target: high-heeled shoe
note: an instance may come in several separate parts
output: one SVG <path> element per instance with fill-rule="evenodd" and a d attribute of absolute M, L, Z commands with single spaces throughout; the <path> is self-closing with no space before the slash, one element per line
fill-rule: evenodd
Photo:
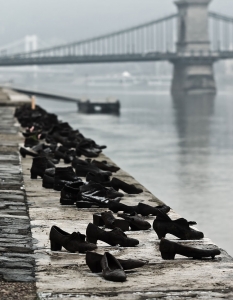
<path fill-rule="evenodd" d="M 147 230 L 152 227 L 151 226 L 150 223 L 146 221 L 135 212 L 134 212 L 130 214 L 126 214 L 124 213 L 122 214 L 118 213 L 118 216 L 126 220 L 128 223 L 131 229 L 131 230 L 135 231 L 140 230 Z"/>
<path fill-rule="evenodd" d="M 172 260 L 174 259 L 176 254 L 178 254 L 186 257 L 190 257 L 194 259 L 201 259 L 204 257 L 212 257 L 212 259 L 214 259 L 216 255 L 220 255 L 221 253 L 219 249 L 199 249 L 187 246 L 182 245 L 178 243 L 173 242 L 166 239 L 162 238 L 160 242 L 159 249 L 161 253 L 162 258 L 166 260 Z"/>
<path fill-rule="evenodd" d="M 113 229 L 117 227 L 121 229 L 123 231 L 128 231 L 129 229 L 129 222 L 123 219 L 116 219 L 113 215 L 111 211 L 107 211 L 100 213 L 101 214 L 97 213 L 93 214 L 93 224 L 97 226 L 105 226 L 106 228 Z"/>
<path fill-rule="evenodd" d="M 167 233 L 174 235 L 179 238 L 185 240 L 190 240 L 201 239 L 205 236 L 202 232 L 194 230 L 195 229 L 190 228 L 190 225 L 194 225 L 197 223 L 195 222 L 188 222 L 186 219 L 182 218 L 175 220 L 174 221 L 170 219 L 170 217 L 160 210 L 156 218 L 153 223 L 153 227 L 158 236 L 159 240 L 160 239 L 165 237 Z"/>
<path fill-rule="evenodd" d="M 93 273 L 98 273 L 102 272 L 101 261 L 103 255 L 99 254 L 95 252 L 88 252 L 90 251 L 86 252 L 86 263 L 90 269 Z M 131 259 L 125 259 L 127 260 L 117 258 L 124 270 L 129 270 L 142 267 L 143 266 L 149 262 L 147 261 Z"/>
<path fill-rule="evenodd" d="M 101 229 L 95 225 L 91 223 L 89 223 L 86 230 L 87 240 L 92 243 L 96 244 L 98 239 L 112 246 L 115 246 L 119 244 L 120 246 L 125 247 L 133 247 L 139 244 L 139 242 L 137 239 L 129 238 L 127 236 L 120 228 L 116 228 L 111 231 L 105 231 Z"/>
<path fill-rule="evenodd" d="M 85 240 L 86 236 L 78 232 L 74 232 L 71 234 L 68 233 L 56 226 L 52 226 L 49 237 L 50 238 L 51 246 L 51 250 L 54 251 L 61 251 L 62 247 L 63 247 L 68 251 L 73 253 L 76 252 L 85 253 L 83 252 L 95 250 L 98 247 L 94 244 L 89 243 Z"/>

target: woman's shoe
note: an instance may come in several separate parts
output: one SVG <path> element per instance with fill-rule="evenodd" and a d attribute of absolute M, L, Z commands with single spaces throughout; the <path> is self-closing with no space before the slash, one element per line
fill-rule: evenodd
<path fill-rule="evenodd" d="M 101 264 L 103 277 L 107 280 L 117 282 L 122 282 L 126 281 L 126 275 L 123 268 L 117 259 L 112 255 L 108 252 L 105 252 L 101 260 Z"/>
<path fill-rule="evenodd" d="M 134 212 L 130 214 L 118 214 L 118 216 L 126 220 L 128 223 L 131 229 L 131 230 L 135 231 L 140 230 L 147 230 L 152 227 L 151 226 L 150 223 L 146 221 L 135 212 Z"/>
<path fill-rule="evenodd" d="M 74 232 L 71 234 L 68 233 L 56 226 L 52 226 L 50 233 L 51 250 L 54 251 L 61 251 L 62 247 L 63 247 L 68 251 L 73 253 L 76 252 L 85 253 L 83 252 L 95 250 L 97 247 L 96 245 L 89 243 L 85 241 L 86 236 L 78 232 Z"/>
<path fill-rule="evenodd" d="M 87 252 L 86 255 L 86 263 L 90 269 L 93 273 L 98 273 L 102 272 L 101 261 L 103 255 L 99 254 L 95 252 Z M 129 270 L 142 267 L 143 266 L 147 263 L 147 261 L 130 259 L 125 260 L 121 259 L 118 259 L 119 263 L 120 263 L 124 270 Z"/>
<path fill-rule="evenodd" d="M 93 224 L 97 226 L 105 226 L 106 228 L 113 229 L 117 227 L 121 229 L 123 231 L 128 231 L 129 229 L 129 224 L 126 220 L 120 219 L 116 219 L 113 215 L 111 211 L 106 211 L 99 214 L 97 213 L 93 214 Z"/>
<path fill-rule="evenodd" d="M 119 228 L 116 228 L 111 231 L 105 231 L 101 229 L 95 225 L 91 223 L 89 223 L 86 230 L 87 240 L 92 243 L 96 244 L 98 239 L 112 246 L 115 246 L 119 244 L 120 246 L 125 247 L 133 247 L 139 244 L 138 240 L 132 238 L 128 238 L 126 234 Z"/>
<path fill-rule="evenodd" d="M 220 255 L 221 253 L 219 249 L 211 249 L 213 250 L 206 249 L 208 250 L 203 249 L 199 249 L 187 246 L 182 245 L 162 238 L 160 242 L 159 249 L 161 253 L 162 258 L 166 260 L 170 260 L 174 259 L 176 254 L 177 254 L 195 259 L 201 259 L 205 257 L 212 257 L 212 259 L 214 259 L 216 255 Z"/>
<path fill-rule="evenodd" d="M 190 228 L 190 225 L 193 225 L 197 223 L 195 222 L 189 222 L 185 219 L 182 218 L 172 221 L 168 215 L 161 211 L 160 210 L 156 218 L 153 223 L 153 227 L 158 236 L 159 240 L 160 239 L 165 237 L 167 233 L 169 233 L 183 240 L 194 240 L 201 239 L 205 236 L 202 232 L 194 230 L 195 229 Z"/>

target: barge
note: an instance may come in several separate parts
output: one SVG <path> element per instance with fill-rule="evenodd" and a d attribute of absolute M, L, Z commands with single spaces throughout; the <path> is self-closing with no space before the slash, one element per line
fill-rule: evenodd
<path fill-rule="evenodd" d="M 91 100 L 87 98 L 85 99 L 79 99 L 77 102 L 78 107 L 78 111 L 81 113 L 91 114 L 96 113 L 110 114 L 114 114 L 119 115 L 120 111 L 120 101 L 117 99 L 111 98 L 96 100 Z"/>

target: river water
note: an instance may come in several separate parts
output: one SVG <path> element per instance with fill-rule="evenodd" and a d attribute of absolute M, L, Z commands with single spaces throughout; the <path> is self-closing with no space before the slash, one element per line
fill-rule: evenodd
<path fill-rule="evenodd" d="M 92 138 L 99 144 L 106 144 L 108 147 L 104 152 L 126 171 L 130 173 L 155 195 L 176 211 L 183 217 L 197 222 L 200 229 L 217 244 L 233 255 L 233 241 L 232 237 L 233 227 L 233 192 L 233 104 L 232 90 L 221 90 L 215 99 L 198 97 L 190 99 L 172 99 L 168 91 L 168 87 L 161 89 L 144 86 L 136 87 L 94 87 L 84 88 L 70 84 L 48 84 L 40 85 L 49 90 L 80 97 L 85 94 L 91 97 L 104 97 L 112 95 L 118 97 L 121 102 L 121 116 L 101 115 L 85 115 L 77 113 L 77 108 L 75 104 L 62 102 L 57 102 L 47 99 L 38 98 L 37 103 L 41 105 L 46 109 L 59 115 L 60 119 L 67 121 L 75 128 L 79 129 L 86 136 Z"/>

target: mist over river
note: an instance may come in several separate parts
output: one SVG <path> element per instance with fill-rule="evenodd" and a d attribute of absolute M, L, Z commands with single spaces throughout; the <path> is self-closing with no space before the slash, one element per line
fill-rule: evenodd
<path fill-rule="evenodd" d="M 156 196 L 170 206 L 183 217 L 198 223 L 197 227 L 208 237 L 219 246 L 223 248 L 233 255 L 233 241 L 232 237 L 233 227 L 233 187 L 233 104 L 232 89 L 222 88 L 215 98 L 205 98 L 199 97 L 188 99 L 171 99 L 168 86 L 160 87 L 150 87 L 146 85 L 136 86 L 106 86 L 86 87 L 69 83 L 39 83 L 33 87 L 78 97 L 85 95 L 91 98 L 105 98 L 112 95 L 121 101 L 121 116 L 103 115 L 87 115 L 78 113 L 76 104 L 37 98 L 37 103 L 50 112 L 58 114 L 61 119 L 70 123 L 75 129 L 79 129 L 84 135 L 93 139 L 99 144 L 105 144 L 109 147 L 103 152 L 110 157 L 123 169 L 131 174 L 144 185 Z"/>

